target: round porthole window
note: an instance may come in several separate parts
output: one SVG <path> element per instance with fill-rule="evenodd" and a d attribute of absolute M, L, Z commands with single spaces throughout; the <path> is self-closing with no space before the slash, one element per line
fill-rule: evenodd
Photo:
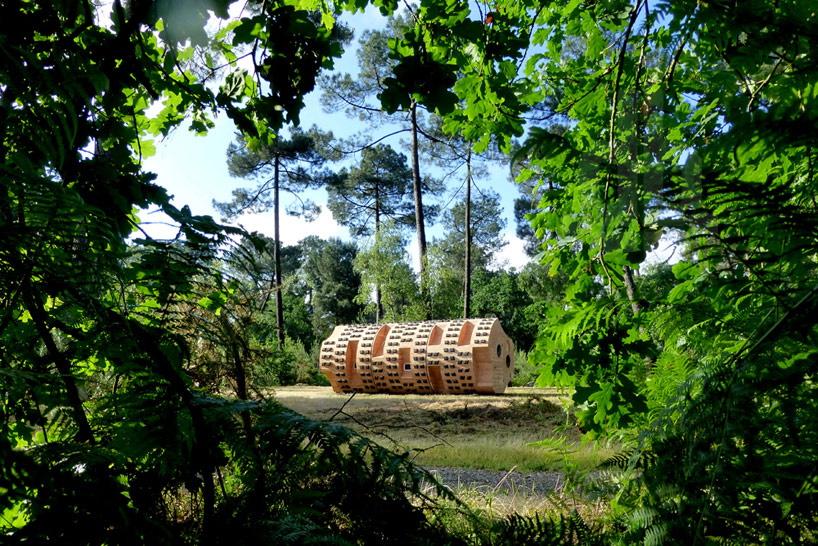
<path fill-rule="evenodd" d="M 506 364 L 507 368 L 511 368 L 510 367 L 511 362 L 510 355 L 507 355 L 506 358 Z"/>
<path fill-rule="evenodd" d="M 500 344 L 498 344 L 497 347 L 497 356 L 500 357 L 502 352 L 502 348 Z"/>

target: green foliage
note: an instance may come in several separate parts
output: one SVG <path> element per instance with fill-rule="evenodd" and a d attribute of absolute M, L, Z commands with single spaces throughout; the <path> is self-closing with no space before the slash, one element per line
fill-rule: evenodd
<path fill-rule="evenodd" d="M 617 302 L 608 298 L 600 298 L 585 302 L 575 302 L 572 309 L 549 308 L 548 312 L 547 335 L 554 336 L 544 340 L 541 336 L 532 354 L 533 361 L 544 364 L 539 383 L 574 387 L 573 400 L 577 408 L 577 418 L 580 429 L 595 436 L 609 431 L 610 427 L 625 426 L 632 423 L 633 416 L 647 411 L 646 398 L 640 393 L 636 381 L 645 374 L 649 362 L 656 356 L 655 348 L 644 331 L 644 326 L 630 316 L 628 302 Z"/>
<path fill-rule="evenodd" d="M 314 312 L 312 306 L 305 301 L 305 296 L 288 290 L 289 287 L 285 284 L 283 299 L 283 306 L 285 319 L 284 324 L 285 333 L 288 338 L 296 340 L 304 345 L 305 349 L 309 350 L 321 340 L 316 339 L 316 333 L 313 327 Z M 293 279 L 288 279 L 291 283 Z"/>
<path fill-rule="evenodd" d="M 275 298 L 276 327 L 279 343 L 283 344 L 286 337 L 281 264 L 280 233 L 280 191 L 286 191 L 298 197 L 298 206 L 286 211 L 294 216 L 303 216 L 309 221 L 314 220 L 321 208 L 308 200 L 302 200 L 298 194 L 309 188 L 319 187 L 329 174 L 319 171 L 324 159 L 322 152 L 333 135 L 323 133 L 314 127 L 307 133 L 295 128 L 290 131 L 290 139 L 286 140 L 279 136 L 272 144 L 249 146 L 239 138 L 237 142 L 228 146 L 228 165 L 231 175 L 258 180 L 254 189 L 242 188 L 232 190 L 233 198 L 230 202 L 220 203 L 213 200 L 213 205 L 228 219 L 233 219 L 245 212 L 263 212 L 273 209 L 273 272 L 269 284 Z"/>
<path fill-rule="evenodd" d="M 658 420 L 651 450 L 654 462 L 645 469 L 644 478 L 648 493 L 644 506 L 655 516 L 633 527 L 647 534 L 661 533 L 662 543 L 681 543 L 703 537 L 719 537 L 727 543 L 767 542 L 794 544 L 815 540 L 816 494 L 814 467 L 817 424 L 814 415 L 815 334 L 814 321 L 816 301 L 814 289 L 793 306 L 791 311 L 775 323 L 768 321 L 758 342 L 702 373 L 700 394 L 684 405 L 679 421 Z M 680 389 L 680 396 L 684 396 L 689 389 Z"/>
<path fill-rule="evenodd" d="M 361 312 L 362 306 L 354 300 L 359 292 L 362 281 L 359 273 L 355 271 L 354 264 L 358 251 L 355 244 L 332 238 L 327 241 L 312 240 L 306 245 L 303 272 L 310 294 L 310 302 L 313 309 L 313 329 L 316 341 L 326 339 L 336 325 L 353 323 Z"/>
<path fill-rule="evenodd" d="M 395 151 L 391 146 L 379 144 L 363 150 L 360 164 L 348 170 L 344 169 L 328 184 L 328 206 L 339 223 L 349 227 L 351 234 L 356 237 L 368 236 L 377 233 L 382 221 L 390 219 L 398 226 L 404 229 L 414 226 L 415 218 L 414 205 L 411 196 L 411 172 L 407 164 L 406 156 Z"/>
<path fill-rule="evenodd" d="M 299 379 L 298 369 L 299 365 L 298 359 L 301 355 L 297 353 L 297 347 L 289 346 L 286 340 L 284 347 L 279 347 L 274 338 L 270 338 L 267 344 L 254 347 L 260 356 L 253 361 L 251 370 L 253 387 L 266 388 L 280 386 L 295 385 Z"/>
<path fill-rule="evenodd" d="M 531 297 L 524 291 L 519 282 L 519 274 L 514 271 L 502 271 L 491 272 L 484 270 L 477 270 L 474 275 L 473 282 L 472 311 L 473 316 L 493 316 L 499 318 L 505 332 L 514 342 L 517 348 L 526 351 L 531 347 L 536 333 L 536 325 L 531 322 L 526 313 L 527 307 L 532 304 Z"/>
<path fill-rule="evenodd" d="M 432 317 L 442 319 L 462 316 L 463 310 L 463 275 L 462 270 L 458 270 L 452 267 L 451 260 L 444 252 L 441 246 L 433 241 L 428 250 L 427 257 L 427 265 L 429 273 L 430 284 L 429 288 L 432 300 Z"/>
<path fill-rule="evenodd" d="M 482 152 L 495 143 L 508 152 L 530 109 L 546 124 L 529 128 L 512 164 L 541 201 L 531 208 L 531 228 L 542 240 L 542 271 L 486 274 L 475 290 L 474 308 L 499 316 L 514 339 L 537 339 L 529 359 L 542 370 L 540 380 L 572 387 L 578 425 L 593 436 L 642 425 L 615 508 L 608 539 L 621 543 L 808 543 L 816 541 L 816 296 L 816 153 L 818 13 L 807 0 L 551 2 L 543 5 L 502 0 L 474 16 L 466 2 L 428 0 L 412 12 L 412 24 L 390 37 L 380 96 L 384 110 L 428 108 L 446 116 L 443 126 Z M 447 543 L 459 541 L 427 519 L 422 509 L 435 503 L 419 488 L 425 472 L 346 429 L 310 420 L 251 397 L 260 362 L 271 362 L 279 382 L 307 352 L 306 345 L 274 350 L 268 325 L 258 318 L 271 286 L 252 254 L 264 254 L 263 243 L 230 244 L 241 232 L 174 206 L 140 162 L 154 151 L 153 141 L 190 119 L 193 132 L 205 133 L 221 111 L 236 123 L 253 155 L 274 144 L 284 123 L 296 124 L 306 94 L 341 51 L 330 7 L 317 2 L 263 3 L 220 25 L 204 27 L 206 14 L 227 18 L 227 3 L 217 2 L 207 11 L 192 3 L 114 2 L 107 27 L 90 2 L 30 2 L 0 6 L 0 394 L 0 527 L 12 541 L 123 544 L 225 542 Z M 293 307 L 312 305 L 315 330 L 323 333 L 360 315 L 354 247 L 309 241 Z M 369 285 L 388 287 L 387 307 L 394 318 L 415 318 L 414 279 L 394 239 L 360 257 L 385 267 Z M 512 519 L 492 529 L 499 541 L 592 543 L 598 537 L 578 520 Z M 684 240 L 683 262 L 634 275 L 648 254 L 671 229 Z M 136 208 L 159 207 L 179 229 L 170 242 L 140 236 Z M 237 66 L 238 56 L 251 49 L 254 73 Z M 363 10 L 367 2 L 338 2 L 332 9 Z M 215 57 L 223 60 L 224 79 L 214 87 Z M 375 2 L 384 15 L 397 8 L 394 2 Z"/>
<path fill-rule="evenodd" d="M 372 296 L 375 292 L 379 297 L 382 310 L 381 320 L 389 322 L 417 319 L 421 317 L 412 316 L 418 292 L 415 276 L 407 262 L 408 255 L 403 244 L 401 233 L 391 221 L 387 221 L 382 226 L 379 233 L 374 238 L 369 246 L 363 248 L 355 258 L 354 267 L 361 276 L 360 290 L 355 300 L 367 306 L 366 313 L 375 314 L 378 301 L 373 301 Z"/>
<path fill-rule="evenodd" d="M 233 200 L 223 203 L 213 201 L 214 206 L 227 219 L 233 220 L 244 212 L 259 213 L 273 209 L 274 221 L 278 223 L 280 211 L 275 200 L 277 191 L 285 191 L 296 196 L 307 189 L 321 186 L 326 180 L 327 174 L 319 170 L 324 161 L 322 154 L 332 136 L 313 127 L 306 132 L 296 128 L 291 129 L 288 140 L 280 135 L 273 143 L 257 148 L 251 148 L 241 139 L 229 145 L 227 152 L 228 169 L 232 176 L 256 180 L 258 184 L 253 188 L 240 188 L 232 190 Z M 320 210 L 313 202 L 298 200 L 298 207 L 286 211 L 291 215 L 314 219 Z"/>
<path fill-rule="evenodd" d="M 813 472 L 802 464 L 801 453 L 787 451 L 808 442 L 816 427 L 807 420 L 794 422 L 790 408 L 814 408 L 811 386 L 814 320 L 800 318 L 796 330 L 784 326 L 808 304 L 814 281 L 812 139 L 794 138 L 787 127 L 811 118 L 811 101 L 799 90 L 817 75 L 799 62 L 798 54 L 815 33 L 815 17 L 802 2 L 733 5 L 684 2 L 665 3 L 650 11 L 645 1 L 626 6 L 598 5 L 588 11 L 589 18 L 564 18 L 579 7 L 566 3 L 544 17 L 561 29 L 542 35 L 550 50 L 536 61 L 580 77 L 580 85 L 565 87 L 559 108 L 577 121 L 566 133 L 534 132 L 523 150 L 549 184 L 532 225 L 550 238 L 545 246 L 552 270 L 566 269 L 575 282 L 567 291 L 569 308 L 552 317 L 540 336 L 541 357 L 551 364 L 544 379 L 576 384 L 575 402 L 587 401 L 597 422 L 601 403 L 609 404 L 605 417 L 635 411 L 626 396 L 646 396 L 641 409 L 656 421 L 644 439 L 659 461 L 644 472 L 648 503 L 634 511 L 634 523 L 647 543 L 685 543 L 708 540 L 792 543 L 812 539 L 815 515 L 790 516 L 791 506 L 799 512 Z M 685 261 L 672 268 L 655 269 L 628 294 L 628 274 L 669 226 L 683 230 L 688 248 Z M 582 34 L 585 46 L 580 55 L 560 51 L 565 36 Z M 598 24 L 617 37 L 609 54 L 600 54 Z M 601 278 L 609 293 L 602 297 L 593 293 L 592 277 Z M 621 382 L 611 365 L 617 359 L 630 382 Z M 532 61 L 531 75 L 542 69 Z M 586 411 L 579 406 L 580 425 Z"/>
<path fill-rule="evenodd" d="M 335 73 L 322 76 L 320 83 L 323 91 L 320 101 L 327 111 L 343 111 L 348 117 L 379 124 L 383 122 L 388 115 L 381 108 L 380 102 L 377 96 L 383 87 L 382 82 L 390 76 L 395 62 L 389 55 L 388 39 L 403 36 L 405 28 L 411 26 L 412 22 L 407 12 L 388 16 L 385 30 L 364 30 L 360 36 L 356 53 L 358 68 L 357 78 L 353 79 L 351 75 Z"/>
<path fill-rule="evenodd" d="M 472 244 L 471 249 L 471 262 L 474 269 L 485 268 L 492 264 L 495 254 L 501 251 L 507 244 L 502 235 L 506 223 L 502 216 L 499 193 L 486 191 L 477 199 L 472 199 L 470 214 Z M 465 202 L 459 202 L 443 213 L 443 226 L 446 231 L 441 239 L 432 243 L 440 248 L 440 253 L 448 263 L 448 266 L 462 278 L 465 260 Z"/>
<path fill-rule="evenodd" d="M 524 517 L 515 514 L 497 523 L 494 530 L 495 534 L 490 544 L 513 544 L 545 546 L 572 545 L 592 546 L 605 544 L 602 534 L 591 528 L 575 513 L 568 517 L 554 519 L 535 517 Z"/>
<path fill-rule="evenodd" d="M 151 151 L 150 136 L 164 135 L 189 116 L 196 131 L 206 131 L 216 104 L 243 128 L 264 117 L 247 133 L 263 140 L 278 130 L 284 118 L 295 119 L 312 72 L 325 62 L 324 31 L 293 7 L 268 5 L 268 12 L 231 22 L 218 38 L 221 52 L 229 59 L 234 44 L 255 43 L 260 64 L 269 69 L 288 56 L 285 73 L 267 70 L 260 74 L 276 84 L 270 97 L 255 96 L 260 87 L 234 69 L 217 95 L 180 64 L 208 40 L 201 11 L 188 6 L 178 12 L 166 11 L 163 3 L 114 4 L 110 28 L 98 25 L 94 6 L 85 2 L 48 3 L 26 2 L 0 7 L 0 185 L 0 270 L 4 276 L 0 296 L 0 448 L 4 456 L 0 477 L 0 527 L 8 542 L 96 544 L 219 543 L 253 537 L 272 542 L 384 542 L 396 536 L 425 541 L 436 534 L 417 505 L 421 472 L 405 460 L 337 427 L 296 416 L 271 403 L 250 401 L 248 389 L 257 352 L 251 324 L 259 293 L 246 247 L 231 248 L 230 237 L 247 235 L 171 205 L 165 192 L 151 183 L 153 176 L 141 171 L 140 160 Z M 139 229 L 134 208 L 160 207 L 178 227 L 178 236 L 169 241 L 130 236 Z M 214 11 L 225 17 L 225 4 Z"/>
<path fill-rule="evenodd" d="M 434 109 L 455 98 L 448 88 L 454 81 L 456 69 L 428 52 L 423 41 L 419 20 L 408 4 L 405 12 L 397 15 L 391 13 L 385 30 L 367 31 L 362 34 L 357 53 L 359 68 L 358 78 L 354 79 L 348 74 L 330 76 L 323 81 L 324 94 L 322 99 L 325 109 L 332 111 L 344 110 L 348 116 L 356 116 L 375 125 L 396 121 L 404 127 L 393 133 L 373 141 L 371 132 L 364 130 L 355 137 L 356 147 L 363 151 L 361 166 L 365 179 L 373 169 L 366 165 L 375 145 L 382 150 L 374 155 L 383 155 L 383 147 L 377 143 L 385 138 L 401 132 L 410 132 L 411 194 L 415 209 L 411 215 L 401 211 L 392 218 L 398 224 L 404 223 L 412 216 L 416 228 L 420 260 L 421 318 L 431 319 L 430 279 L 427 270 L 427 240 L 425 232 L 427 220 L 433 221 L 438 212 L 437 208 L 423 203 L 423 195 L 440 191 L 437 182 L 427 175 L 422 177 L 419 150 L 419 136 L 426 136 L 420 128 L 424 115 L 418 101 L 436 101 L 435 105 L 426 104 Z M 378 232 L 380 200 L 376 190 L 371 197 L 375 205 L 366 205 L 360 194 L 353 201 L 354 212 L 366 214 L 365 218 L 353 223 L 356 227 L 368 223 L 367 207 L 374 215 L 375 232 Z M 384 180 L 387 187 L 400 183 L 400 168 L 388 167 L 391 180 Z M 342 202 L 333 212 L 347 218 L 351 215 Z M 372 180 L 357 180 L 370 189 Z M 380 304 L 376 302 L 376 321 L 380 313 Z M 414 45 L 406 47 L 407 39 Z M 398 110 L 402 112 L 400 116 L 393 116 Z"/>
<path fill-rule="evenodd" d="M 455 87 L 466 116 L 449 116 L 446 126 L 484 144 L 493 136 L 505 143 L 517 131 L 509 119 L 537 103 L 545 126 L 531 128 L 515 159 L 521 179 L 542 197 L 530 216 L 533 232 L 543 240 L 543 264 L 568 278 L 564 304 L 542 309 L 538 339 L 532 358 L 543 365 L 542 381 L 573 386 L 579 426 L 593 434 L 654 422 L 643 438 L 663 463 L 645 471 L 647 505 L 633 512 L 636 542 L 796 542 L 813 540 L 815 516 L 805 505 L 814 472 L 802 463 L 813 454 L 793 452 L 810 441 L 816 426 L 797 412 L 815 412 L 812 384 L 815 320 L 806 316 L 815 280 L 815 135 L 795 128 L 813 126 L 816 67 L 807 60 L 816 36 L 817 15 L 810 2 L 579 2 L 564 0 L 540 6 L 502 1 L 484 18 L 479 40 L 458 17 L 424 26 L 428 48 L 445 47 L 464 75 Z M 644 281 L 633 273 L 671 229 L 687 248 L 679 265 L 649 271 Z M 506 42 L 498 47 L 490 40 L 493 32 L 502 32 Z M 429 3 L 419 13 L 435 13 Z M 513 91 L 511 100 L 498 99 Z"/>
<path fill-rule="evenodd" d="M 318 366 L 318 351 L 313 351 L 312 354 L 307 351 L 303 343 L 297 340 L 293 340 L 288 338 L 285 343 L 284 352 L 291 357 L 292 365 L 296 373 L 295 383 L 314 385 L 329 385 L 329 382 L 325 375 L 320 372 Z"/>
<path fill-rule="evenodd" d="M 514 364 L 514 376 L 512 380 L 512 386 L 526 386 L 534 384 L 539 374 L 536 368 L 529 359 L 527 353 L 515 347 Z"/>
<path fill-rule="evenodd" d="M 674 289 L 676 285 L 676 279 L 672 267 L 666 263 L 648 264 L 640 268 L 638 277 L 636 281 L 638 289 L 641 299 L 649 305 L 661 305 L 666 299 L 670 291 Z"/>
<path fill-rule="evenodd" d="M 427 474 L 407 461 L 407 455 L 395 455 L 343 427 L 311 420 L 272 404 L 255 408 L 260 451 L 266 454 L 258 468 L 252 459 L 245 460 L 243 472 L 237 475 L 240 481 L 222 505 L 220 525 L 215 531 L 220 540 L 246 542 L 287 540 L 309 544 L 328 541 L 331 537 L 353 544 L 388 543 L 426 544 L 441 537 L 442 530 L 433 528 L 422 514 L 422 505 L 413 505 L 408 495 L 412 493 L 422 504 L 431 500 L 420 491 L 421 480 L 430 478 Z M 442 488 L 437 493 L 449 497 Z"/>

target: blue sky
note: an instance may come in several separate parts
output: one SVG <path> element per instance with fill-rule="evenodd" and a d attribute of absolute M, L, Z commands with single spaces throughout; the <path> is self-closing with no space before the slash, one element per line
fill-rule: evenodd
<path fill-rule="evenodd" d="M 230 200 L 232 189 L 244 185 L 254 185 L 251 181 L 234 178 L 229 175 L 226 162 L 226 148 L 234 138 L 235 128 L 230 120 L 223 115 L 215 120 L 216 125 L 207 136 L 198 137 L 181 127 L 161 142 L 156 143 L 157 153 L 143 162 L 145 169 L 158 174 L 157 183 L 167 189 L 174 198 L 173 203 L 179 207 L 187 204 L 194 214 L 207 214 L 219 219 L 218 213 L 212 207 L 212 200 L 223 201 Z M 529 260 L 523 250 L 523 243 L 514 235 L 513 200 L 519 195 L 516 186 L 509 180 L 507 166 L 497 166 L 486 179 L 476 182 L 480 188 L 493 190 L 501 195 L 507 224 L 505 235 L 508 244 L 497 258 L 498 262 L 508 267 L 521 267 Z M 323 238 L 333 237 L 350 238 L 347 229 L 336 223 L 327 207 L 323 206 L 321 215 L 312 223 L 286 215 L 282 215 L 281 234 L 283 244 L 292 245 L 308 235 L 317 235 Z M 314 124 L 339 136 L 348 136 L 365 128 L 360 122 L 348 118 L 342 114 L 326 114 L 319 104 L 320 90 L 307 96 L 307 105 L 301 116 L 301 126 L 307 128 Z M 272 235 L 272 213 L 250 215 L 246 213 L 235 222 L 247 229 Z M 141 216 L 144 228 L 154 237 L 166 237 L 175 235 L 175 231 L 163 225 L 164 219 L 156 213 L 143 212 Z M 361 31 L 383 23 L 383 19 L 375 11 L 344 18 L 356 30 L 356 40 Z M 354 74 L 358 69 L 352 43 L 345 56 L 336 63 L 336 69 Z M 386 141 L 398 151 L 409 156 L 408 146 L 397 136 Z M 326 191 L 310 191 L 308 197 L 322 205 L 326 204 Z M 418 264 L 416 237 L 412 237 L 408 250 L 416 269 Z M 427 226 L 427 236 L 429 240 L 442 234 L 441 226 Z M 452 182 L 441 204 L 449 202 L 456 187 L 463 184 Z M 389 127 L 382 127 L 370 132 L 375 137 L 391 132 Z M 295 198 L 283 192 L 282 199 L 285 206 Z"/>

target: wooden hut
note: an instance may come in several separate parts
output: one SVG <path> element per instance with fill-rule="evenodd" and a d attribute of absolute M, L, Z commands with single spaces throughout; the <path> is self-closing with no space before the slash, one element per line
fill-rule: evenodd
<path fill-rule="evenodd" d="M 338 326 L 322 344 L 320 356 L 320 370 L 327 376 L 336 392 L 395 393 L 503 393 L 513 376 L 514 366 L 513 344 L 496 318 Z"/>

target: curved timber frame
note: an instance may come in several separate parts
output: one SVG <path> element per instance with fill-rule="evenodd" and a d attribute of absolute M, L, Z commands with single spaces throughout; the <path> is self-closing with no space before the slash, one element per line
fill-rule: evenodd
<path fill-rule="evenodd" d="M 336 392 L 453 394 L 458 393 L 503 393 L 512 378 L 514 369 L 514 346 L 496 318 L 337 326 L 329 337 L 322 344 L 320 356 L 320 369 L 327 376 Z"/>

